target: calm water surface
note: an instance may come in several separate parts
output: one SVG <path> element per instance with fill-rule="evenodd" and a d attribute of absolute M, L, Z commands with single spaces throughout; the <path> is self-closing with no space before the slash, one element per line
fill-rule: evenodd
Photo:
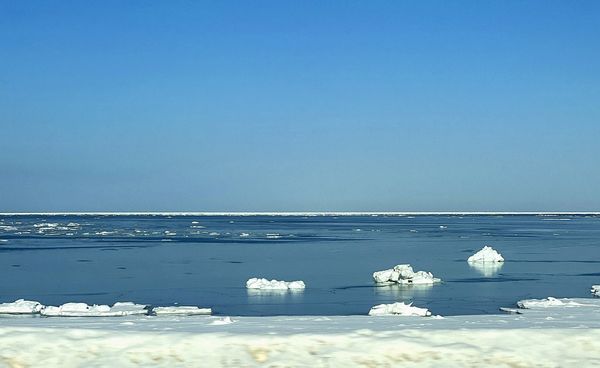
<path fill-rule="evenodd" d="M 590 297 L 590 285 L 600 283 L 600 216 L 441 216 L 206 216 L 0 216 L 0 302 L 12 301 L 18 298 L 35 299 L 45 304 L 59 304 L 71 301 L 111 304 L 117 301 L 131 301 L 156 305 L 188 304 L 212 307 L 215 315 L 341 315 L 364 314 L 375 304 L 408 301 L 442 315 L 498 313 L 499 306 L 510 306 L 520 299 L 552 296 L 561 297 Z M 371 273 L 407 262 L 416 270 L 430 271 L 444 282 L 433 286 L 374 286 Z M 300 293 L 249 292 L 244 285 L 250 276 L 305 281 L 308 289 Z M 500 268 L 471 268 L 465 259 L 484 245 L 490 245 L 502 253 L 507 261 Z"/>

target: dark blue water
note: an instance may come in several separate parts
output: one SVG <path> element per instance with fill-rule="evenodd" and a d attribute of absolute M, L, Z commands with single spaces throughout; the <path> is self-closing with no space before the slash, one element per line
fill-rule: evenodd
<path fill-rule="evenodd" d="M 498 313 L 498 307 L 512 305 L 519 299 L 551 296 L 562 297 L 590 297 L 589 287 L 600 282 L 600 216 L 422 216 L 199 216 L 2 216 L 0 222 L 0 302 L 12 301 L 18 298 L 35 299 L 45 304 L 59 304 L 71 301 L 111 304 L 117 301 L 131 301 L 156 305 L 187 304 L 212 307 L 216 315 L 339 315 L 366 314 L 374 304 L 408 301 L 442 315 Z M 430 287 L 392 286 L 375 287 L 371 279 L 372 272 L 408 262 L 417 270 L 431 271 L 444 282 Z M 263 277 L 284 280 L 305 280 L 307 288 L 303 293 L 248 293 L 244 282 L 251 277 Z M 470 267 L 465 259 L 484 245 L 491 245 L 503 254 L 507 262 L 498 269 L 479 269 Z"/>

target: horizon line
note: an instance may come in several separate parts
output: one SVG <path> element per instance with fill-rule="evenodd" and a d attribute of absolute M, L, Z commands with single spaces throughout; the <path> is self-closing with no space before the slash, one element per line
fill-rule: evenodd
<path fill-rule="evenodd" d="M 600 211 L 234 211 L 228 212 L 206 211 L 202 212 L 184 211 L 115 211 L 111 212 L 107 211 L 74 211 L 70 212 L 0 212 L 0 216 L 67 216 L 71 215 L 88 216 L 200 216 L 380 216 L 399 216 L 422 215 L 600 215 Z"/>

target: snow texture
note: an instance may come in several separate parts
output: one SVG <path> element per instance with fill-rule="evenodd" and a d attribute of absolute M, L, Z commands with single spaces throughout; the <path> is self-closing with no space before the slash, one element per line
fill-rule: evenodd
<path fill-rule="evenodd" d="M 486 263 L 489 262 L 504 262 L 504 257 L 490 246 L 484 246 L 483 248 L 468 258 L 467 260 L 469 263 L 482 262 Z"/>
<path fill-rule="evenodd" d="M 274 280 L 268 280 L 264 278 L 250 278 L 246 283 L 246 287 L 249 289 L 272 290 L 298 290 L 305 289 L 306 285 L 303 281 L 292 281 L 290 282 Z"/>
<path fill-rule="evenodd" d="M 36 301 L 28 301 L 23 299 L 19 299 L 14 302 L 8 303 L 4 303 L 0 304 L 0 314 L 34 314 L 39 313 L 43 306 L 43 305 Z"/>
<path fill-rule="evenodd" d="M 107 305 L 88 305 L 85 303 L 66 303 L 60 306 L 47 306 L 41 309 L 40 313 L 44 316 L 77 317 L 93 317 L 108 316 L 113 317 L 117 316 L 138 315 L 144 315 L 148 313 L 145 305 L 141 305 L 128 302 L 117 302 L 111 308 Z"/>
<path fill-rule="evenodd" d="M 547 308 L 521 309 L 519 314 L 452 316 L 443 318 L 344 316 L 305 316 L 237 317 L 233 320 L 208 316 L 185 317 L 157 316 L 125 316 L 121 318 L 0 318 L 0 366 L 21 367 L 98 367 L 102 366 L 131 367 L 147 366 L 158 367 L 191 366 L 224 367 L 242 366 L 365 367 L 547 367 L 596 367 L 600 359 L 600 298 L 583 299 L 561 299 L 562 304 Z"/>
<path fill-rule="evenodd" d="M 528 299 L 517 301 L 518 308 L 529 309 L 549 308 L 556 307 L 579 307 L 584 305 L 569 298 L 561 299 L 551 297 L 543 299 Z"/>
<path fill-rule="evenodd" d="M 407 316 L 418 316 L 422 317 L 431 316 L 431 313 L 428 309 L 412 306 L 412 303 L 407 304 L 400 302 L 390 304 L 383 304 L 377 305 L 371 308 L 368 314 L 371 316 L 382 316 L 386 315 Z"/>
<path fill-rule="evenodd" d="M 414 272 L 410 264 L 400 264 L 391 269 L 380 271 L 373 273 L 373 278 L 376 283 L 387 283 L 410 284 L 432 284 L 442 281 L 438 278 L 435 278 L 431 272 L 421 271 Z"/>
<path fill-rule="evenodd" d="M 174 306 L 170 307 L 154 307 L 152 310 L 153 313 L 157 315 L 210 315 L 212 312 L 211 308 L 200 308 L 196 306 Z"/>

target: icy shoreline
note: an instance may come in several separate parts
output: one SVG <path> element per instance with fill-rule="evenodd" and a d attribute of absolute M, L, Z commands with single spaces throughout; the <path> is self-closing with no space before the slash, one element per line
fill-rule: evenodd
<path fill-rule="evenodd" d="M 0 365 L 17 366 L 156 366 L 190 365 L 199 366 L 366 366 L 396 366 L 406 364 L 418 367 L 440 366 L 441 361 L 445 367 L 495 366 L 589 366 L 600 360 L 600 298 L 562 299 L 565 303 L 551 303 L 551 307 L 529 302 L 530 309 L 518 309 L 519 314 L 505 314 L 435 318 L 382 316 L 378 317 L 360 316 L 250 317 L 180 316 L 136 316 L 84 318 L 0 317 Z"/>

